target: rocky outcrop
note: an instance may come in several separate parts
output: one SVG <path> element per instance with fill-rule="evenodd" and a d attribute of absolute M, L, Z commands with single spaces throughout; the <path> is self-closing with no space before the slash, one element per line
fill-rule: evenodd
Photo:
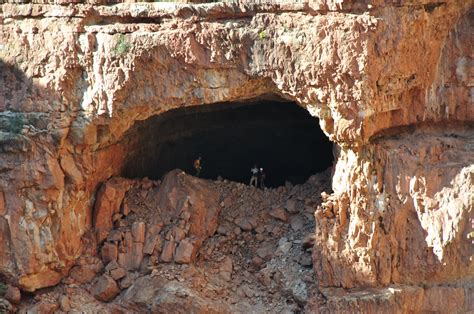
<path fill-rule="evenodd" d="M 387 285 L 392 283 L 407 284 L 435 284 L 454 281 L 472 275 L 474 270 L 472 243 L 467 239 L 473 217 L 472 183 L 474 173 L 472 151 L 473 131 L 468 129 L 441 131 L 435 127 L 408 133 L 401 131 L 397 135 L 380 138 L 364 148 L 362 158 L 349 149 L 342 149 L 333 180 L 334 195 L 328 198 L 316 215 L 318 219 L 314 260 L 322 285 L 352 288 L 360 285 L 371 286 Z"/>
<path fill-rule="evenodd" d="M 172 171 L 163 182 L 137 179 L 123 200 L 130 210 L 128 215 L 117 220 L 101 250 L 108 245 L 116 246 L 130 262 L 141 261 L 138 266 L 127 268 L 127 264 L 115 259 L 108 262 L 105 268 L 96 256 L 83 256 L 76 262 L 64 284 L 37 295 L 32 306 L 28 297 L 19 308 L 54 307 L 62 311 L 84 311 L 94 306 L 107 312 L 113 312 L 120 306 L 125 312 L 140 313 L 151 308 L 155 312 L 168 311 L 237 312 L 299 312 L 353 312 L 355 308 L 363 312 L 375 313 L 382 310 L 390 313 L 436 311 L 462 312 L 470 309 L 473 284 L 468 278 L 448 284 L 394 285 L 382 288 L 318 288 L 317 282 L 322 283 L 325 278 L 314 274 L 310 252 L 315 250 L 315 222 L 321 223 L 321 218 L 315 218 L 313 212 L 323 202 L 324 211 L 332 213 L 333 221 L 339 218 L 333 211 L 338 207 L 336 198 L 323 192 L 330 187 L 330 170 L 313 176 L 303 185 L 287 186 L 276 189 L 260 189 L 230 181 L 211 181 L 194 178 L 179 171 Z M 200 247 L 192 246 L 183 252 L 197 252 L 194 260 L 182 260 L 188 255 L 178 251 L 190 244 L 183 235 L 169 242 L 169 250 L 164 247 L 163 240 L 170 230 L 177 235 L 186 231 L 176 233 L 176 211 L 164 211 L 157 199 L 187 200 L 195 188 L 201 189 L 199 195 L 217 195 L 221 209 L 216 225 L 211 225 L 216 232 L 207 236 Z M 156 239 L 146 252 L 133 252 L 121 244 L 129 232 L 132 241 Z M 162 222 L 159 228 L 152 228 L 152 221 Z M 189 224 L 200 223 L 190 219 Z M 167 250 L 167 260 L 162 256 Z M 113 178 L 116 182 L 125 179 Z"/>
<path fill-rule="evenodd" d="M 113 226 L 113 222 L 117 220 L 121 216 L 120 209 L 125 194 L 130 187 L 131 182 L 119 178 L 115 178 L 108 181 L 99 189 L 94 208 L 93 221 L 94 219 L 93 225 L 96 232 L 96 238 L 99 243 L 106 239 Z"/>
<path fill-rule="evenodd" d="M 120 174 L 129 146 L 121 137 L 135 122 L 174 108 L 248 99 L 271 93 L 294 100 L 320 119 L 321 129 L 341 147 L 333 184 L 334 196 L 328 197 L 318 217 L 315 255 L 315 269 L 322 274 L 321 285 L 347 287 L 448 282 L 473 274 L 472 249 L 466 239 L 472 214 L 472 201 L 467 195 L 472 192 L 472 96 L 472 1 L 457 0 L 446 2 L 418 0 L 403 1 L 396 5 L 383 1 L 356 1 L 344 0 L 294 4 L 236 4 L 222 3 L 199 5 L 148 3 L 95 6 L 86 3 L 65 6 L 50 4 L 1 4 L 2 19 L 0 27 L 0 273 L 12 283 L 30 291 L 59 283 L 85 249 L 86 234 L 97 224 L 99 239 L 111 243 L 122 241 L 127 249 L 150 252 L 155 246 L 126 232 L 120 240 L 109 239 L 112 221 L 101 219 L 102 211 L 94 209 L 97 188 L 111 177 Z M 179 222 L 162 245 L 171 253 L 178 247 L 181 260 L 193 260 L 194 251 L 189 251 L 189 243 L 197 243 L 207 234 L 199 226 L 183 236 Z M 126 215 L 117 211 L 117 199 L 99 191 L 106 213 Z M 109 245 L 105 260 L 121 259 L 123 266 L 134 267 Z M 185 209 L 188 205 L 175 203 L 163 196 L 159 201 L 166 207 Z M 192 219 L 210 224 L 212 217 L 200 214 Z M 177 238 L 188 244 L 180 249 Z M 168 252 L 162 260 L 171 259 Z"/>
<path fill-rule="evenodd" d="M 112 269 L 120 268 L 126 270 L 138 270 L 146 265 L 151 255 L 155 260 L 158 254 L 162 262 L 175 262 L 183 264 L 193 262 L 200 247 L 205 239 L 214 234 L 217 228 L 217 221 L 220 210 L 218 194 L 202 181 L 179 170 L 175 170 L 167 174 L 162 182 L 147 180 L 133 184 L 128 179 L 116 178 L 109 180 L 99 192 L 105 195 L 105 191 L 114 188 L 127 186 L 129 190 L 127 194 L 121 192 L 120 197 L 111 197 L 110 200 L 114 200 L 114 206 L 110 207 L 110 201 L 102 202 L 103 198 L 97 198 L 95 211 L 101 213 L 101 221 L 106 221 L 108 228 L 104 242 L 100 250 L 102 261 L 109 265 L 116 264 Z"/>

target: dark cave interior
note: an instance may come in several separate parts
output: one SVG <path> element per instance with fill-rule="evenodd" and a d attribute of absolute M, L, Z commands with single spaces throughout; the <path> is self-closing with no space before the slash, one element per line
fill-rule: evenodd
<path fill-rule="evenodd" d="M 265 185 L 271 187 L 283 186 L 287 180 L 295 185 L 305 182 L 311 175 L 324 170 L 331 166 L 333 161 L 332 144 L 320 129 L 317 119 L 295 103 L 272 100 L 262 100 L 243 103 L 226 103 L 178 108 L 136 123 L 126 134 L 123 142 L 129 150 L 121 175 L 130 178 L 143 178 L 160 179 L 166 172 L 178 168 L 194 175 L 193 162 L 200 155 L 202 159 L 201 177 L 208 179 L 216 179 L 219 175 L 223 178 L 248 184 L 251 176 L 250 169 L 255 165 L 263 168 L 266 174 Z"/>

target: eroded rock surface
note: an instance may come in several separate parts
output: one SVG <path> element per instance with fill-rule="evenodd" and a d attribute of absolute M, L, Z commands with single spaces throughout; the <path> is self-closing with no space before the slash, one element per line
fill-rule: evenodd
<path fill-rule="evenodd" d="M 176 170 L 167 174 L 162 182 L 145 179 L 132 181 L 115 177 L 109 182 L 128 182 L 130 186 L 119 207 L 129 207 L 129 212 L 116 220 L 105 241 L 99 245 L 98 250 L 104 264 L 96 256 L 82 256 L 62 284 L 48 292 L 39 292 L 35 302 L 53 304 L 61 311 L 89 309 L 88 300 L 83 306 L 73 301 L 79 296 L 70 296 L 72 289 L 85 300 L 97 299 L 91 303 L 104 302 L 98 307 L 111 311 L 121 308 L 129 312 L 157 311 L 200 312 L 223 313 L 256 311 L 261 312 L 297 311 L 309 307 L 310 299 L 318 299 L 317 282 L 312 267 L 311 253 L 312 245 L 306 245 L 304 238 L 312 235 L 314 228 L 314 210 L 320 202 L 319 194 L 330 185 L 329 171 L 312 177 L 306 184 L 262 190 L 235 182 L 202 180 Z M 270 215 L 276 207 L 286 212 L 287 221 L 283 221 Z M 115 246 L 119 256 L 111 258 L 109 246 Z M 291 214 L 283 208 L 289 203 L 294 204 Z M 31 308 L 29 301 L 24 301 L 19 308 Z M 301 221 L 297 226 L 289 222 L 295 220 Z M 141 243 L 139 251 L 134 246 Z M 116 213 L 109 211 L 111 218 Z M 168 258 L 163 258 L 165 251 Z"/>
<path fill-rule="evenodd" d="M 314 260 L 321 287 L 340 286 L 348 288 L 451 283 L 462 280 L 471 285 L 473 272 L 472 247 L 466 237 L 472 230 L 472 147 L 474 111 L 472 96 L 473 1 L 444 1 L 407 0 L 399 2 L 343 0 L 293 4 L 216 3 L 196 5 L 152 3 L 107 5 L 75 4 L 1 4 L 0 34 L 0 277 L 28 292 L 57 284 L 79 265 L 77 258 L 94 254 L 96 242 L 105 241 L 99 249 L 103 263 L 117 262 L 122 270 L 141 268 L 140 252 L 154 256 L 157 245 L 163 248 L 159 259 L 172 262 L 177 248 L 182 263 L 195 261 L 203 240 L 211 235 L 214 213 L 202 213 L 194 217 L 180 216 L 190 205 L 162 197 L 159 201 L 175 221 L 161 225 L 158 219 L 143 231 L 142 225 L 119 225 L 126 232 L 112 233 L 132 209 L 120 201 L 129 183 L 111 193 L 97 191 L 108 179 L 121 173 L 130 145 L 122 137 L 135 122 L 174 108 L 243 100 L 272 94 L 295 101 L 319 118 L 322 130 L 340 147 L 333 183 L 334 194 L 327 194 L 317 214 Z M 274 217 L 298 231 L 302 222 L 283 214 L 296 209 L 291 201 L 271 209 Z M 234 217 L 239 229 L 251 233 L 256 223 L 247 217 Z M 264 261 L 272 255 L 271 247 L 261 246 L 256 256 Z M 185 194 L 199 204 L 202 191 L 185 188 Z M 299 280 L 292 290 L 300 302 L 306 298 Z M 187 219 L 194 219 L 208 225 L 186 230 Z M 46 299 L 37 307 L 52 310 L 60 304 Z M 280 241 L 279 248 L 291 251 L 289 241 Z M 119 283 L 129 287 L 132 281 L 127 275 Z M 92 276 L 99 268 L 83 268 Z M 104 205 L 95 210 L 96 196 Z M 244 295 L 254 295 L 247 288 Z"/>
<path fill-rule="evenodd" d="M 467 236 L 472 229 L 473 209 L 473 192 L 474 158 L 472 152 L 474 133 L 470 130 L 441 132 L 435 128 L 427 128 L 410 133 L 402 132 L 398 135 L 378 139 L 364 151 L 365 158 L 359 158 L 350 150 L 343 150 L 335 171 L 333 185 L 334 195 L 326 197 L 324 205 L 315 213 L 318 218 L 316 244 L 318 248 L 315 252 L 316 269 L 324 286 L 355 287 L 362 283 L 368 286 L 386 285 L 391 283 L 410 284 L 422 282 L 432 284 L 454 281 L 467 277 L 472 279 L 474 268 L 472 259 L 474 249 Z"/>
<path fill-rule="evenodd" d="M 130 213 L 115 222 L 107 240 L 101 246 L 114 245 L 135 264 L 130 268 L 119 259 L 110 261 L 105 267 L 100 268 L 97 257 L 82 257 L 62 285 L 36 296 L 34 305 L 25 300 L 19 307 L 27 309 L 40 306 L 55 308 L 59 311 L 87 310 L 93 306 L 108 312 L 120 311 L 139 313 L 146 311 L 159 312 L 245 313 L 250 312 L 268 313 L 295 312 L 351 312 L 356 308 L 362 312 L 377 312 L 381 310 L 391 313 L 434 311 L 442 309 L 453 313 L 469 309 L 474 286 L 466 280 L 443 285 L 390 285 L 384 288 L 358 289 L 322 288 L 321 284 L 328 279 L 313 271 L 313 264 L 321 261 L 311 259 L 311 252 L 318 249 L 318 235 L 314 236 L 315 221 L 328 220 L 313 214 L 322 205 L 326 207 L 331 198 L 324 190 L 330 189 L 330 171 L 313 176 L 303 185 L 261 190 L 238 183 L 224 181 L 216 182 L 194 178 L 178 170 L 168 174 L 163 181 L 136 180 L 121 203 L 129 205 Z M 190 245 L 186 232 L 173 238 L 173 246 L 167 239 L 179 234 L 175 226 L 185 217 L 176 213 L 197 212 L 204 207 L 187 208 L 178 212 L 166 210 L 158 200 L 165 196 L 165 204 L 172 200 L 190 200 L 196 191 L 201 195 L 214 195 L 216 199 L 209 198 L 211 204 L 219 203 L 219 216 L 211 226 L 214 231 L 201 238 L 202 247 L 193 246 L 189 251 L 196 252 L 195 259 L 183 260 L 180 247 Z M 132 247 L 123 246 L 130 232 L 132 239 L 140 241 L 146 229 L 148 239 L 155 239 L 153 250 L 137 251 Z M 199 220 L 189 219 L 186 224 L 192 229 L 203 225 Z M 286 221 L 273 216 L 275 209 L 286 212 Z M 164 250 L 169 250 L 169 259 L 162 259 Z M 92 273 L 93 279 L 83 280 Z M 447 296 L 449 302 L 440 301 Z M 115 182 L 126 179 L 114 178 Z M 297 225 L 291 221 L 301 221 Z M 85 303 L 77 303 L 80 298 Z"/>

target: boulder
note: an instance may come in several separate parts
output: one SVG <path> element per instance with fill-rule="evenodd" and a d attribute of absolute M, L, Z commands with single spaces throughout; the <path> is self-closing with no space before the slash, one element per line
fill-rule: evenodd
<path fill-rule="evenodd" d="M 69 277 L 73 279 L 75 283 L 82 284 L 88 283 L 92 281 L 100 270 L 94 265 L 77 265 L 79 266 L 74 266 L 71 270 L 69 274 Z"/>
<path fill-rule="evenodd" d="M 275 249 L 274 248 L 271 244 L 272 243 L 264 243 L 261 247 L 257 249 L 257 255 L 264 260 L 268 260 L 272 258 Z"/>
<path fill-rule="evenodd" d="M 163 262 L 171 262 L 173 259 L 174 252 L 176 247 L 176 242 L 172 239 L 168 241 L 165 241 L 160 257 L 160 260 Z"/>
<path fill-rule="evenodd" d="M 154 225 L 147 228 L 147 233 L 144 244 L 143 253 L 150 255 L 154 253 L 155 247 L 161 241 L 160 237 L 161 225 Z"/>
<path fill-rule="evenodd" d="M 305 223 L 303 216 L 299 215 L 294 215 L 296 216 L 291 217 L 290 222 L 291 229 L 295 231 L 301 230 L 304 226 L 304 221 Z"/>
<path fill-rule="evenodd" d="M 311 267 L 313 263 L 312 256 L 309 254 L 305 254 L 301 256 L 299 260 L 299 264 L 305 267 Z"/>
<path fill-rule="evenodd" d="M 47 269 L 43 272 L 39 272 L 34 274 L 24 276 L 19 278 L 19 287 L 23 290 L 31 292 L 43 287 L 47 287 L 56 285 L 60 282 L 62 278 L 62 274 L 52 270 Z"/>
<path fill-rule="evenodd" d="M 303 306 L 304 306 L 308 299 L 308 291 L 306 283 L 301 280 L 302 279 L 297 279 L 296 281 L 291 283 L 291 293 L 295 301 L 299 304 Z"/>
<path fill-rule="evenodd" d="M 298 207 L 297 209 L 297 204 L 296 200 L 292 199 L 288 199 L 285 207 L 287 211 L 291 214 L 295 214 L 299 212 Z"/>
<path fill-rule="evenodd" d="M 127 272 L 122 268 L 120 267 L 115 269 L 114 269 L 110 271 L 110 275 L 114 280 L 118 280 L 126 276 Z"/>
<path fill-rule="evenodd" d="M 220 264 L 219 269 L 219 274 L 223 279 L 227 281 L 231 281 L 232 277 L 233 267 L 233 260 L 228 256 L 226 256 L 222 261 Z"/>
<path fill-rule="evenodd" d="M 195 258 L 197 251 L 198 247 L 197 243 L 198 244 L 196 240 L 188 238 L 184 238 L 179 244 L 176 250 L 174 257 L 175 262 L 181 264 L 187 264 L 193 262 Z"/>
<path fill-rule="evenodd" d="M 287 254 L 290 250 L 292 246 L 292 243 L 288 241 L 289 240 L 285 237 L 283 237 L 279 240 L 278 245 L 278 250 L 284 254 Z"/>
<path fill-rule="evenodd" d="M 113 261 L 117 260 L 118 254 L 118 248 L 116 244 L 108 242 L 106 242 L 101 249 L 101 253 L 102 261 L 106 264 L 112 261 Z"/>
<path fill-rule="evenodd" d="M 156 197 L 157 201 L 156 205 L 162 212 L 166 212 L 170 220 L 180 221 L 186 224 L 186 235 L 194 241 L 191 257 L 189 257 L 189 242 L 185 241 L 180 251 L 184 254 L 178 257 L 178 261 L 186 261 L 194 256 L 204 240 L 215 233 L 218 225 L 218 218 L 221 208 L 219 204 L 219 193 L 208 183 L 204 180 L 188 175 L 180 170 L 173 170 L 165 176 Z M 164 244 L 160 258 L 163 262 L 168 262 L 172 261 L 177 239 L 173 237 L 173 240 L 168 239 Z M 156 215 L 151 224 L 158 225 L 162 223 L 162 218 Z M 175 235 L 180 238 L 185 235 L 179 231 L 175 231 Z M 183 225 L 179 225 L 177 230 L 182 230 Z M 147 247 L 147 253 L 151 250 Z"/>
<path fill-rule="evenodd" d="M 20 289 L 14 286 L 10 285 L 8 285 L 7 289 L 4 296 L 3 297 L 11 303 L 14 304 L 19 304 L 21 299 L 21 294 Z"/>
<path fill-rule="evenodd" d="M 145 223 L 140 221 L 141 222 L 134 222 L 132 226 L 131 233 L 132 231 L 133 241 L 135 242 L 139 242 L 144 243 L 145 239 Z"/>
<path fill-rule="evenodd" d="M 120 206 L 125 195 L 131 185 L 131 180 L 117 177 L 114 177 L 102 185 L 98 192 L 94 208 L 93 218 L 93 222 L 97 235 L 97 240 L 99 243 L 106 239 L 109 232 L 113 227 L 113 215 L 120 212 Z"/>
<path fill-rule="evenodd" d="M 246 217 L 239 217 L 234 220 L 234 223 L 238 226 L 244 231 L 250 231 L 254 228 L 253 227 L 250 221 L 251 220 Z"/>
<path fill-rule="evenodd" d="M 106 302 L 110 301 L 116 297 L 120 292 L 120 290 L 115 280 L 111 277 L 107 275 L 102 275 L 94 284 L 91 289 L 91 292 L 94 296 L 98 300 Z"/>
<path fill-rule="evenodd" d="M 110 263 L 106 265 L 105 270 L 107 273 L 111 273 L 109 272 L 115 269 L 120 268 L 120 266 L 117 261 L 111 261 Z"/>
<path fill-rule="evenodd" d="M 174 226 L 171 231 L 171 233 L 176 241 L 180 241 L 186 237 L 186 233 L 185 230 L 177 226 Z"/>
<path fill-rule="evenodd" d="M 213 300 L 205 295 L 201 294 L 199 290 L 190 289 L 184 284 L 174 281 L 168 281 L 159 276 L 145 276 L 137 279 L 124 293 L 120 298 L 126 303 L 130 303 L 138 305 L 151 304 L 150 313 L 231 313 L 230 308 L 222 302 Z"/>
<path fill-rule="evenodd" d="M 135 273 L 126 273 L 126 276 L 120 280 L 119 285 L 121 289 L 125 289 L 131 287 L 133 283 L 136 278 L 137 278 L 137 274 Z"/>
<path fill-rule="evenodd" d="M 53 314 L 59 308 L 59 304 L 55 303 L 54 301 L 52 302 L 49 300 L 44 300 L 34 304 L 27 308 L 25 312 L 30 313 Z"/>
<path fill-rule="evenodd" d="M 281 221 L 286 222 L 288 221 L 288 213 L 284 210 L 286 209 L 279 207 L 277 207 L 273 209 L 269 212 L 270 216 L 275 218 Z"/>
<path fill-rule="evenodd" d="M 157 206 L 163 212 L 167 212 L 170 218 L 177 220 L 183 212 L 189 212 L 189 219 L 187 222 L 189 225 L 188 237 L 193 236 L 201 242 L 206 238 L 214 234 L 217 228 L 218 216 L 221 209 L 219 202 L 219 193 L 209 184 L 204 180 L 188 175 L 180 170 L 173 170 L 165 176 L 159 190 L 157 197 Z M 161 218 L 157 216 L 155 224 L 159 224 Z"/>
<path fill-rule="evenodd" d="M 251 261 L 251 264 L 257 268 L 261 268 L 264 263 L 264 260 L 258 256 L 254 256 Z"/>
<path fill-rule="evenodd" d="M 120 266 L 127 270 L 135 270 L 139 269 L 141 264 L 143 260 L 143 248 L 144 244 L 139 242 L 132 242 L 130 246 L 125 246 L 125 253 L 119 253 L 117 261 Z"/>

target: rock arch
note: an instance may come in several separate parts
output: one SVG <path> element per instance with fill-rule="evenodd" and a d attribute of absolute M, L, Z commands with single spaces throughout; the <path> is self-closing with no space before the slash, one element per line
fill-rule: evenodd
<path fill-rule="evenodd" d="M 81 237 L 91 228 L 92 205 L 98 185 L 119 171 L 125 151 L 119 139 L 136 122 L 178 107 L 237 101 L 272 93 L 298 103 L 320 119 L 321 127 L 330 138 L 343 147 L 336 169 L 333 202 L 348 213 L 346 223 L 334 235 L 337 241 L 353 240 L 333 251 L 321 250 L 322 269 L 331 267 L 348 276 L 337 278 L 329 276 L 324 285 L 351 286 L 420 282 L 427 278 L 427 272 L 399 278 L 391 267 L 390 276 L 382 275 L 383 263 L 396 264 L 403 242 L 384 233 L 377 217 L 367 216 L 388 193 L 397 196 L 395 175 L 399 168 L 399 160 L 389 159 L 391 145 L 402 153 L 405 146 L 391 138 L 384 142 L 371 137 L 392 127 L 414 125 L 419 122 L 473 121 L 469 77 L 462 71 L 467 48 L 472 41 L 469 33 L 472 17 L 470 1 L 454 1 L 425 9 L 424 1 L 415 1 L 418 5 L 359 7 L 346 2 L 345 11 L 317 4 L 300 6 L 215 4 L 206 6 L 167 6 L 152 3 L 109 6 L 74 5 L 73 9 L 61 5 L 3 4 L 2 45 L 0 53 L 3 62 L 16 65 L 35 89 L 15 88 L 7 84 L 1 95 L 0 107 L 39 115 L 42 119 L 28 122 L 21 141 L 7 141 L 0 156 L 4 168 L 0 173 L 4 201 L 0 203 L 0 221 L 8 224 L 11 253 L 0 249 L 2 272 L 17 278 L 24 289 L 33 290 L 58 283 L 82 251 Z M 409 203 L 404 208 L 414 223 L 433 195 L 424 196 L 421 177 L 430 178 L 431 173 L 422 173 L 399 182 Z M 462 235 L 460 230 L 446 256 L 455 266 L 449 269 L 435 266 L 436 281 L 458 278 L 472 270 L 472 264 L 461 263 L 454 253 Z M 458 183 L 443 192 L 441 183 L 431 189 L 442 194 L 466 187 L 464 176 L 469 170 L 461 159 L 451 173 L 439 172 Z M 466 141 L 448 149 L 442 144 L 439 151 L 426 150 L 426 145 L 411 145 L 428 159 L 454 151 L 467 160 Z M 120 38 L 125 38 L 130 49 L 120 54 L 115 48 Z M 389 247 L 395 250 L 381 251 L 383 258 L 371 256 L 371 248 Z M 421 136 L 432 140 L 438 131 L 420 128 Z M 31 155 L 19 168 L 13 160 L 25 152 Z M 455 134 L 464 140 L 473 130 L 467 127 Z M 452 141 L 447 130 L 442 142 L 447 145 Z M 7 76 L 2 70 L 3 79 L 15 83 L 19 80 Z M 423 171 L 413 158 L 413 171 Z M 378 224 L 376 232 L 369 234 L 372 223 Z M 328 233 L 335 228 L 333 222 L 327 222 Z M 450 88 L 445 86 L 447 80 L 454 80 Z M 402 138 L 408 141 L 414 138 L 404 134 Z M 462 206 L 464 218 L 470 212 Z M 2 124 L 3 134 L 11 135 Z M 425 203 L 416 203 L 419 196 Z M 432 256 L 429 252 L 420 258 Z"/>

